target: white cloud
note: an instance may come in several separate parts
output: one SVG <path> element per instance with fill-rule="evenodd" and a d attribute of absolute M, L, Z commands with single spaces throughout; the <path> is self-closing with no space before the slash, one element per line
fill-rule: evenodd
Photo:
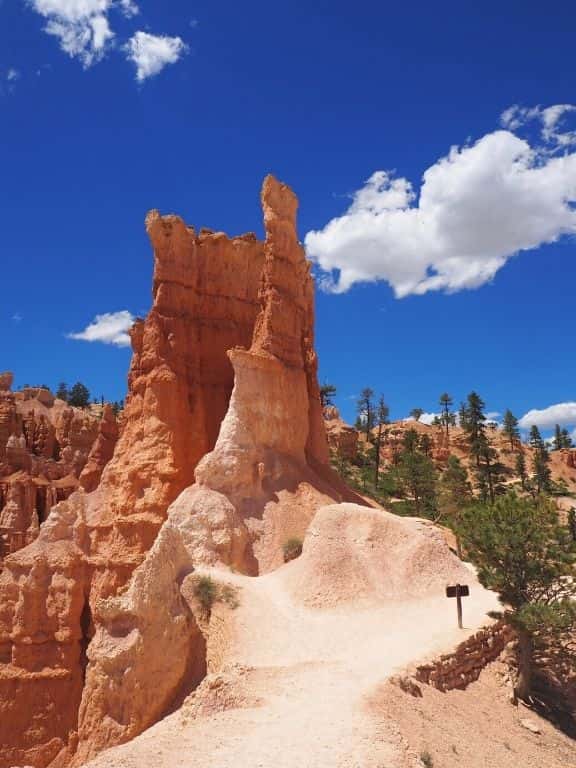
<path fill-rule="evenodd" d="M 576 402 L 566 402 L 553 405 L 541 410 L 537 409 L 533 409 L 527 412 L 519 421 L 520 427 L 527 429 L 535 425 L 542 429 L 553 429 L 557 423 L 562 427 L 576 425 Z"/>
<path fill-rule="evenodd" d="M 6 74 L 6 80 L 9 82 L 13 82 L 17 81 L 20 77 L 20 73 L 17 69 L 13 68 L 9 68 Z"/>
<path fill-rule="evenodd" d="M 33 9 L 46 19 L 45 32 L 58 38 L 63 51 L 73 58 L 78 58 L 86 68 L 102 59 L 108 49 L 115 34 L 111 28 L 108 15 L 111 8 L 116 8 L 129 19 L 139 13 L 139 8 L 133 0 L 26 0 Z"/>
<path fill-rule="evenodd" d="M 440 417 L 440 413 L 431 413 L 425 412 L 419 418 L 418 422 L 427 425 L 432 425 L 436 418 Z M 414 417 L 410 416 L 402 420 L 406 422 L 411 422 L 415 421 Z"/>
<path fill-rule="evenodd" d="M 82 332 L 66 334 L 68 338 L 91 342 L 98 342 L 123 347 L 130 346 L 130 339 L 128 332 L 135 320 L 134 316 L 127 310 L 96 315 L 95 319 Z"/>
<path fill-rule="evenodd" d="M 570 105 L 556 105 L 529 115 L 515 106 L 501 118 L 509 128 L 488 133 L 472 145 L 456 146 L 425 171 L 418 197 L 410 181 L 387 171 L 376 171 L 354 195 L 347 211 L 319 230 L 309 232 L 305 238 L 306 251 L 324 272 L 321 278 L 324 288 L 343 293 L 356 283 L 383 280 L 390 284 L 398 298 L 435 290 L 454 292 L 478 287 L 490 281 L 512 256 L 576 232 L 576 153 L 566 152 L 569 133 L 558 132 L 558 121 L 576 109 Z M 511 131 L 520 129 L 528 119 L 540 119 L 543 131 L 552 131 L 555 137 L 553 142 L 542 137 L 533 145 Z"/>
<path fill-rule="evenodd" d="M 42 16 L 46 19 L 45 32 L 59 39 L 61 49 L 73 58 L 78 58 L 85 67 L 89 67 L 104 56 L 109 43 L 115 35 L 111 29 L 107 14 L 114 0 L 29 0 L 30 5 Z"/>
<path fill-rule="evenodd" d="M 537 107 L 527 108 L 515 105 L 507 109 L 501 116 L 501 124 L 509 130 L 516 131 L 532 121 L 540 124 L 540 136 L 543 141 L 552 145 L 552 150 L 576 144 L 576 131 L 565 131 L 559 130 L 566 116 L 576 111 L 576 105 L 566 104 L 560 104 L 545 108 Z"/>
<path fill-rule="evenodd" d="M 142 31 L 137 31 L 125 46 L 127 56 L 136 66 L 136 76 L 138 81 L 142 82 L 148 78 L 157 74 L 167 65 L 175 63 L 185 54 L 187 47 L 181 38 L 150 34 Z"/>

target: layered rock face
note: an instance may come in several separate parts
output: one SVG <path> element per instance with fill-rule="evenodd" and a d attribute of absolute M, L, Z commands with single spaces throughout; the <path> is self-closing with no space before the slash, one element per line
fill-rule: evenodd
<path fill-rule="evenodd" d="M 38 388 L 28 388 L 18 392 L 11 392 L 12 373 L 0 374 L 0 559 L 35 539 L 41 526 L 56 503 L 65 499 L 78 487 L 79 476 L 85 465 L 99 430 L 99 419 L 89 412 L 70 407 L 62 401 L 56 400 L 49 390 Z"/>
<path fill-rule="evenodd" d="M 198 565 L 220 563 L 254 574 L 282 563 L 282 544 L 290 535 L 302 535 L 317 508 L 348 493 L 327 466 L 328 452 L 321 414 L 313 339 L 313 283 L 295 228 L 296 198 L 286 186 L 269 177 L 262 188 L 267 241 L 260 243 L 253 234 L 230 239 L 221 233 L 195 232 L 178 217 L 150 213 L 145 223 L 155 252 L 153 306 L 145 321 L 137 321 L 131 332 L 133 354 L 122 434 L 96 489 L 88 494 L 82 489 L 54 508 L 35 543 L 7 559 L 0 577 L 0 647 L 4 663 L 0 671 L 2 767 L 22 762 L 44 767 L 60 752 L 54 765 L 79 764 L 100 749 L 133 737 L 165 712 L 181 689 L 201 676 L 203 640 L 193 611 L 180 592 L 181 583 Z M 105 422 L 82 477 L 82 488 L 93 489 L 110 441 Z"/>

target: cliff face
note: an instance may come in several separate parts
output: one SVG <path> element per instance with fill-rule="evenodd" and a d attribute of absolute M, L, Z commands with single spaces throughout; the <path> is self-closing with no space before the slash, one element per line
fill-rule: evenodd
<path fill-rule="evenodd" d="M 154 249 L 153 307 L 145 321 L 137 321 L 131 333 L 133 354 L 122 434 L 97 488 L 90 494 L 81 489 L 53 509 L 36 542 L 7 560 L 0 576 L 0 700 L 4 715 L 0 720 L 1 766 L 23 763 L 45 766 L 60 752 L 57 764 L 80 763 L 96 751 L 134 736 L 164 712 L 193 669 L 202 674 L 202 641 L 192 610 L 179 592 L 183 578 L 199 564 L 220 562 L 254 574 L 282 562 L 282 544 L 289 535 L 302 535 L 316 509 L 327 500 L 340 499 L 342 488 L 327 466 L 328 452 L 321 414 L 313 339 L 313 283 L 295 229 L 296 198 L 286 186 L 269 177 L 262 188 L 267 241 L 260 243 L 252 234 L 231 239 L 222 234 L 203 231 L 198 235 L 179 218 L 150 213 L 145 223 Z M 106 451 L 106 435 L 102 432 L 91 456 L 95 464 Z M 95 483 L 89 460 L 82 484 L 89 491 Z M 167 642 L 179 655 L 166 654 Z"/>
<path fill-rule="evenodd" d="M 34 540 L 38 534 L 40 525 L 46 520 L 52 507 L 69 496 L 78 486 L 79 477 L 85 465 L 99 430 L 99 419 L 89 411 L 73 408 L 55 398 L 48 389 L 28 388 L 18 392 L 11 392 L 12 374 L 0 374 L 0 560 Z"/>

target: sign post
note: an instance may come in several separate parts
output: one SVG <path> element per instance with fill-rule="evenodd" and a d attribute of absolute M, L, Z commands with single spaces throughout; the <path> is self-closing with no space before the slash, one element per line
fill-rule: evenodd
<path fill-rule="evenodd" d="M 454 586 L 447 586 L 446 591 L 446 597 L 451 598 L 456 598 L 457 607 L 458 628 L 463 629 L 462 614 L 462 602 L 461 598 L 469 596 L 469 589 L 468 585 L 457 584 Z"/>

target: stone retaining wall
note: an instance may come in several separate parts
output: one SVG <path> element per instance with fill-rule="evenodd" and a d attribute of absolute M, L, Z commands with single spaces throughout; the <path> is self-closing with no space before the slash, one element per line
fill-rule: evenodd
<path fill-rule="evenodd" d="M 437 659 L 417 667 L 413 677 L 418 681 L 432 686 L 442 691 L 467 688 L 469 684 L 477 680 L 484 668 L 490 663 L 498 658 L 508 643 L 515 639 L 515 633 L 510 626 L 501 622 L 497 622 L 493 625 L 480 630 L 458 646 L 453 653 L 441 656 Z"/>

